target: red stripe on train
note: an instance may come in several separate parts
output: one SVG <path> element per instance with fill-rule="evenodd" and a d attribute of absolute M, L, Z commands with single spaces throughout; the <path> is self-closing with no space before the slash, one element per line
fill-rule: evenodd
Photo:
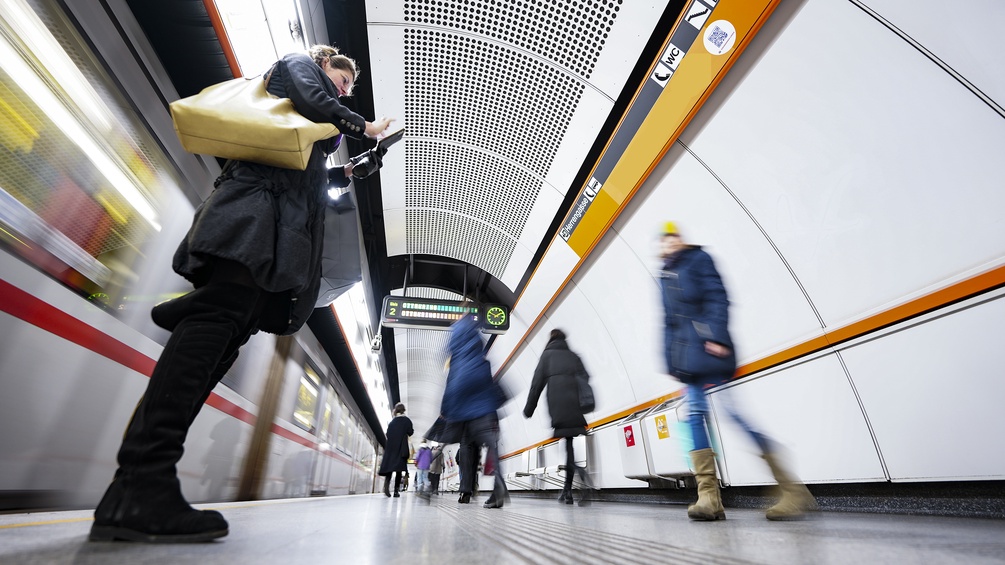
<path fill-rule="evenodd" d="M 152 374 L 156 361 L 133 348 L 5 281 L 0 278 L 0 310 L 48 332 L 98 354 L 148 377 Z M 213 392 L 206 403 L 222 412 L 254 426 L 256 415 Z"/>
<path fill-rule="evenodd" d="M 37 327 L 100 355 L 148 377 L 152 374 L 156 361 L 146 355 L 0 278 L 0 310 Z M 226 414 L 251 425 L 255 424 L 257 415 L 212 392 L 206 404 Z M 319 445 L 273 423 L 272 433 L 313 449 L 319 449 Z M 331 450 L 328 455 L 355 465 L 353 461 Z"/>

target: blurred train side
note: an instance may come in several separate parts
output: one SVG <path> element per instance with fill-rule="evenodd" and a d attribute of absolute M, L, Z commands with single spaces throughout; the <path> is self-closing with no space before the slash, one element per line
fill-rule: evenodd
<path fill-rule="evenodd" d="M 0 423 L 5 431 L 0 437 L 0 506 L 86 506 L 95 504 L 115 471 L 115 451 L 132 411 L 146 386 L 147 376 L 105 355 L 5 312 L 0 315 L 0 376 Z M 310 332 L 300 332 L 285 367 L 285 377 L 261 491 L 262 498 L 373 492 L 375 441 L 358 426 L 361 417 L 355 407 L 341 400 L 348 397 L 334 373 L 321 373 L 327 382 L 313 389 L 309 370 L 329 364 Z M 193 501 L 229 501 L 236 496 L 258 409 L 259 397 L 246 391 L 262 391 L 274 353 L 275 337 L 260 334 L 252 338 L 224 385 L 220 385 L 192 427 L 179 471 L 185 494 Z M 81 322 L 80 340 L 95 339 L 95 349 L 117 342 L 136 352 L 134 358 L 152 365 L 162 346 L 5 252 L 0 257 L 4 281 L 18 290 L 5 289 L 8 296 L 19 291 L 32 295 L 27 306 L 37 309 L 52 307 Z"/>
<path fill-rule="evenodd" d="M 115 471 L 115 454 L 123 432 L 168 334 L 151 323 L 148 308 L 191 287 L 169 269 L 173 250 L 190 225 L 194 205 L 209 189 L 218 164 L 180 152 L 162 98 L 171 98 L 170 85 L 155 63 L 123 55 L 145 52 L 142 38 L 119 30 L 137 30 L 121 8 L 116 15 L 77 4 L 72 19 L 50 0 L 15 0 L 2 7 L 0 82 L 0 287 L 0 459 L 0 508 L 52 506 L 66 507 L 95 505 Z M 266 459 L 261 465 L 261 498 L 373 492 L 377 443 L 320 345 L 306 327 L 298 334 L 283 367 L 283 383 Z M 192 502 L 231 500 L 236 496 L 263 393 L 275 356 L 276 336 L 255 335 L 192 426 L 179 468 L 184 493 Z M 55 60 L 65 56 L 77 71 L 56 68 Z M 46 51 L 59 54 L 46 60 Z"/>

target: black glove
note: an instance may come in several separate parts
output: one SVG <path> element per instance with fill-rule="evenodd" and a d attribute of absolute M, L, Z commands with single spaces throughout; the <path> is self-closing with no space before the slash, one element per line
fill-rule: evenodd
<path fill-rule="evenodd" d="M 379 145 L 349 160 L 353 165 L 352 174 L 354 178 L 363 179 L 371 175 L 382 167 L 382 158 L 388 149 Z"/>

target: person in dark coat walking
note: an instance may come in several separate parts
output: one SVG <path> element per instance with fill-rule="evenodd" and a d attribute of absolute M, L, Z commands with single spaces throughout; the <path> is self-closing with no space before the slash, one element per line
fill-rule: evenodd
<path fill-rule="evenodd" d="M 578 472 L 584 484 L 591 485 L 585 468 L 576 465 L 572 438 L 586 434 L 586 420 L 580 399 L 578 378 L 589 379 L 588 374 L 579 356 L 569 349 L 564 332 L 559 329 L 552 329 L 548 342 L 536 368 L 523 412 L 526 418 L 532 417 L 536 409 L 542 391 L 547 387 L 547 402 L 555 438 L 565 438 L 567 456 L 564 488 L 558 500 L 567 504 L 574 504 L 572 489 L 575 474 Z M 581 505 L 589 502 L 589 497 L 584 494 L 581 498 Z"/>
<path fill-rule="evenodd" d="M 239 348 L 258 330 L 283 335 L 295 334 L 312 313 L 319 289 L 321 248 L 329 174 L 325 159 L 339 145 L 341 136 L 315 143 L 306 171 L 284 169 L 242 161 L 229 161 L 215 184 L 215 190 L 197 210 L 191 228 L 174 255 L 173 268 L 197 287 L 193 292 L 154 307 L 151 316 L 157 325 L 172 332 L 124 435 L 118 455 L 119 468 L 96 510 L 90 536 L 93 541 L 127 540 L 145 542 L 201 542 L 228 535 L 228 523 L 218 511 L 193 509 L 182 496 L 176 469 L 187 432 L 210 393 L 237 358 Z M 389 127 L 388 117 L 370 123 L 341 104 L 338 97 L 349 95 L 359 72 L 355 62 L 329 46 L 313 46 L 309 53 L 289 54 L 273 65 L 267 88 L 272 95 L 290 98 L 299 112 L 312 121 L 333 123 L 345 134 L 355 138 L 378 137 Z M 346 183 L 351 164 L 332 171 Z"/>
<path fill-rule="evenodd" d="M 466 316 L 452 325 L 449 341 L 450 363 L 441 406 L 441 414 L 448 423 L 462 426 L 462 445 L 469 442 L 487 447 L 487 461 L 495 470 L 494 491 L 483 507 L 488 508 L 501 508 L 509 495 L 500 471 L 497 447 L 499 432 L 498 410 L 501 399 L 497 384 L 493 381 L 490 364 L 484 357 L 484 346 L 479 333 L 478 324 L 472 316 Z M 465 478 L 470 484 L 461 486 L 462 492 L 472 492 L 476 473 L 466 473 Z"/>
<path fill-rule="evenodd" d="M 674 222 L 667 222 L 661 240 L 661 250 L 665 261 L 660 277 L 665 313 L 664 341 L 666 361 L 670 374 L 686 385 L 693 445 L 690 455 L 698 484 L 699 500 L 688 508 L 688 516 L 693 520 L 708 521 L 725 519 L 716 472 L 714 453 L 710 445 L 707 422 L 709 410 L 706 394 L 708 387 L 724 383 L 735 375 L 736 358 L 728 327 L 728 298 L 720 276 L 710 256 L 699 246 L 685 244 Z M 724 410 L 756 443 L 779 484 L 782 495 L 779 502 L 766 511 L 768 520 L 796 520 L 817 509 L 816 502 L 805 486 L 796 480 L 783 464 L 777 445 L 763 434 L 753 428 L 737 411 L 730 400 L 730 390 L 723 390 L 720 394 Z"/>
<path fill-rule="evenodd" d="M 378 475 L 385 477 L 383 488 L 384 495 L 390 497 L 393 495 L 389 491 L 392 472 L 395 477 L 394 497 L 398 497 L 402 486 L 402 476 L 407 470 L 407 463 L 410 453 L 408 438 L 414 433 L 412 421 L 405 415 L 405 405 L 399 402 L 393 409 L 394 416 L 388 426 L 386 434 L 387 441 L 381 463 L 378 471 Z"/>

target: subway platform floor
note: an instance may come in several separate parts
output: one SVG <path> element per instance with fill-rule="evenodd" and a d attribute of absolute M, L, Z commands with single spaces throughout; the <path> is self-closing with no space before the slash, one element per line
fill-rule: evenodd
<path fill-rule="evenodd" d="M 405 564 L 616 563 L 662 564 L 679 563 L 726 564 L 1005 564 L 1005 520 L 826 512 L 803 522 L 770 522 L 760 510 L 727 508 L 726 521 L 699 523 L 688 520 L 685 506 L 597 502 L 585 507 L 516 496 L 502 509 L 484 509 L 485 493 L 468 504 L 459 504 L 455 493 L 433 496 L 429 503 L 410 492 L 398 498 L 386 498 L 383 494 L 200 505 L 222 511 L 230 523 L 230 535 L 210 543 L 166 545 L 87 541 L 92 511 L 70 511 L 0 515 L 0 564 L 122 564 L 197 563 L 207 565 L 321 563 Z"/>

